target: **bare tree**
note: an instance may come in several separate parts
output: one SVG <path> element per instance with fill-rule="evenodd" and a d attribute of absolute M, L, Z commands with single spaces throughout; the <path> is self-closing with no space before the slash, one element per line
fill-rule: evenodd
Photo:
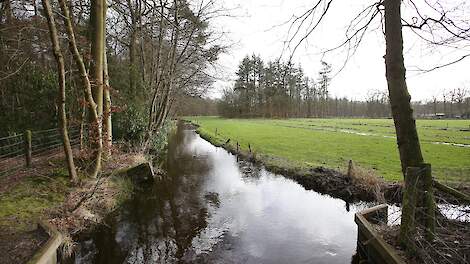
<path fill-rule="evenodd" d="M 69 176 L 74 183 L 78 183 L 78 177 L 73 158 L 73 152 L 71 147 L 70 140 L 68 132 L 67 117 L 65 102 L 66 97 L 65 86 L 65 72 L 64 59 L 61 50 L 59 41 L 58 34 L 52 9 L 51 5 L 49 0 L 42 0 L 43 7 L 45 11 L 45 15 L 47 19 L 51 41 L 53 48 L 54 55 L 56 59 L 57 63 L 59 80 L 59 92 L 58 101 L 59 109 L 60 129 L 62 136 L 63 146 L 66 159 Z"/>
<path fill-rule="evenodd" d="M 92 130 L 91 135 L 96 144 L 94 167 L 92 175 L 95 178 L 101 169 L 102 136 L 101 135 L 101 118 L 98 109 L 98 105 L 93 97 L 92 83 L 90 80 L 83 58 L 78 49 L 69 9 L 68 8 L 64 0 L 58 0 L 63 14 L 63 18 L 69 42 L 69 47 L 79 71 L 83 84 L 84 91 L 90 114 L 90 126 Z M 101 96 L 101 102 L 102 100 L 102 94 Z"/>
<path fill-rule="evenodd" d="M 464 88 L 457 88 L 453 90 L 454 98 L 455 103 L 456 103 L 458 108 L 459 114 L 461 117 L 464 113 L 464 103 L 466 98 L 468 94 L 468 91 Z"/>
<path fill-rule="evenodd" d="M 451 16 L 452 12 L 437 2 L 433 3 L 424 0 L 424 5 L 433 11 L 431 15 L 424 15 L 414 0 L 409 0 L 407 8 L 416 13 L 411 22 L 402 16 L 401 12 L 402 0 L 383 0 L 373 2 L 355 16 L 346 29 L 346 39 L 337 46 L 325 51 L 329 52 L 341 48 L 346 48 L 348 57 L 354 54 L 371 24 L 378 17 L 384 24 L 386 48 L 385 61 L 387 82 L 392 113 L 394 121 L 403 175 L 407 181 L 405 194 L 403 206 L 402 228 L 401 233 L 402 242 L 409 248 L 413 247 L 414 228 L 415 222 L 414 208 L 416 204 L 424 207 L 425 214 L 420 220 L 427 229 L 427 237 L 430 241 L 434 232 L 434 202 L 432 192 L 432 178 L 429 164 L 425 164 L 422 154 L 409 94 L 406 82 L 406 70 L 404 65 L 402 28 L 407 27 L 427 43 L 435 45 L 444 45 L 454 47 L 468 44 L 470 40 L 470 26 L 467 20 Z M 299 16 L 293 16 L 286 46 L 290 48 L 295 38 L 306 28 L 306 34 L 293 46 L 290 58 L 299 46 L 318 26 L 324 19 L 330 9 L 333 0 L 317 0 L 312 7 Z M 461 61 L 470 55 L 468 54 L 449 62 L 434 67 L 425 71 L 434 70 Z M 419 183 L 416 191 L 406 177 L 409 167 L 411 175 L 418 179 Z M 414 199 L 417 191 L 421 196 Z M 437 18 L 432 16 L 437 14 Z"/>

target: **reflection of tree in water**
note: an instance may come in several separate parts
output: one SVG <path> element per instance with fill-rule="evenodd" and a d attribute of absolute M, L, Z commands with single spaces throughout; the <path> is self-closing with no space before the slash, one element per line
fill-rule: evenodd
<path fill-rule="evenodd" d="M 332 259 L 331 263 L 357 262 L 357 256 L 349 257 L 353 250 L 353 235 L 355 227 L 335 219 L 344 216 L 343 204 L 331 198 L 313 193 L 293 184 L 286 184 L 287 179 L 278 180 L 262 168 L 248 162 L 240 161 L 235 166 L 235 159 L 225 152 L 217 153 L 192 131 L 180 131 L 171 136 L 171 142 L 165 162 L 165 166 L 168 173 L 155 183 L 137 191 L 135 196 L 112 220 L 111 228 L 102 228 L 101 234 L 95 234 L 94 242 L 100 252 L 95 254 L 92 246 L 87 252 L 97 256 L 90 262 L 77 261 L 80 263 L 258 263 L 277 262 L 281 259 L 291 259 L 297 262 L 307 259 Z M 326 240 L 333 240 L 326 244 L 315 240 L 316 232 L 320 227 L 333 232 L 324 235 Z M 304 216 L 313 226 L 292 227 L 291 221 L 283 221 L 287 219 L 299 219 Z M 325 221 L 315 222 L 318 215 L 318 209 L 331 208 L 334 214 L 326 214 Z M 296 205 L 293 210 L 284 210 L 285 204 L 276 202 L 290 194 L 294 196 L 288 205 Z M 340 228 L 349 236 L 343 238 L 343 233 L 338 234 L 336 228 Z M 315 210 L 306 210 L 307 202 L 311 203 Z M 357 210 L 358 205 L 351 205 L 353 211 Z M 277 250 L 282 246 L 286 251 Z"/>
<path fill-rule="evenodd" d="M 118 222 L 111 230 L 105 229 L 97 233 L 94 240 L 100 251 L 95 257 L 94 263 L 170 263 L 175 262 L 182 257 L 184 253 L 191 245 L 192 240 L 202 229 L 206 228 L 207 209 L 206 204 L 207 199 L 204 195 L 203 189 L 204 177 L 200 177 L 208 172 L 210 167 L 206 159 L 197 156 L 187 147 L 196 135 L 183 130 L 179 129 L 171 135 L 166 162 L 164 166 L 167 174 L 154 184 L 138 190 L 135 196 L 125 207 L 122 213 L 114 219 Z M 210 202 L 217 203 L 218 196 L 214 196 Z M 103 234 L 109 232 L 113 234 Z"/>

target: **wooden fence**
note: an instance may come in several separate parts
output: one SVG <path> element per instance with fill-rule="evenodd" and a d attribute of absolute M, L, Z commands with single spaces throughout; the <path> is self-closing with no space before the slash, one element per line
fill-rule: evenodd
<path fill-rule="evenodd" d="M 0 177 L 13 173 L 21 169 L 34 166 L 35 162 L 40 158 L 51 156 L 62 150 L 62 136 L 60 132 L 57 128 L 35 131 L 27 130 L 22 133 L 6 137 L 0 138 Z M 69 135 L 72 146 L 80 145 L 82 140 L 80 134 L 80 126 L 69 127 Z"/>

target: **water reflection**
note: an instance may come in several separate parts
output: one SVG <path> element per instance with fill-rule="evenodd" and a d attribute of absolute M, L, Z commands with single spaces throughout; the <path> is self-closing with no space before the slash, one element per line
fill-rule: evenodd
<path fill-rule="evenodd" d="M 344 201 L 306 190 L 295 182 L 268 172 L 247 162 L 238 162 L 234 156 L 202 139 L 192 130 L 179 129 L 171 138 L 166 165 L 167 175 L 153 185 L 143 189 L 114 216 L 109 219 L 108 227 L 103 227 L 95 233 L 91 239 L 81 243 L 82 249 L 77 255 L 75 263 L 296 263 L 350 263 L 355 252 L 357 229 L 353 219 L 354 213 L 367 205 L 346 205 Z"/>

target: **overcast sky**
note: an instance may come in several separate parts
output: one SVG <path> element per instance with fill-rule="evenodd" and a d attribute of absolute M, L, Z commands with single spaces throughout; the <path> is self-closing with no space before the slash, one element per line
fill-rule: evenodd
<path fill-rule="evenodd" d="M 257 54 L 261 56 L 265 62 L 279 57 L 283 48 L 283 44 L 287 37 L 288 25 L 279 26 L 290 19 L 294 14 L 299 14 L 311 6 L 314 0 L 224 0 L 223 5 L 228 8 L 237 8 L 230 13 L 234 16 L 218 18 L 214 21 L 217 29 L 227 32 L 227 38 L 234 43 L 227 54 L 222 55 L 219 63 L 224 73 L 223 80 L 215 82 L 211 97 L 219 97 L 221 89 L 231 86 L 239 63 L 245 55 Z M 405 54 L 405 63 L 408 70 L 407 74 L 408 86 L 413 100 L 425 100 L 442 93 L 442 89 L 450 89 L 458 87 L 465 87 L 470 88 L 470 58 L 454 65 L 425 74 L 411 70 L 417 68 L 428 68 L 448 61 L 459 56 L 464 52 L 470 53 L 470 49 L 460 51 L 431 48 L 426 45 L 408 30 L 404 28 Z M 331 83 L 330 89 L 332 96 L 345 97 L 356 99 L 364 99 L 370 89 L 386 90 L 385 67 L 383 57 L 385 53 L 384 37 L 380 27 L 380 20 L 376 20 L 372 25 L 363 42 L 357 52 L 348 62 L 345 68 L 334 77 Z M 297 64 L 301 64 L 307 76 L 316 78 L 319 70 L 322 57 L 322 50 L 336 45 L 343 39 L 346 26 L 353 16 L 367 4 L 371 4 L 371 0 L 335 0 L 328 14 L 321 27 L 297 50 L 293 61 Z M 335 52 L 322 58 L 332 65 L 335 74 L 344 63 L 346 52 Z M 462 16 L 470 17 L 469 9 L 465 7 L 466 11 L 461 13 Z M 447 0 L 446 2 L 460 2 L 463 0 Z"/>

